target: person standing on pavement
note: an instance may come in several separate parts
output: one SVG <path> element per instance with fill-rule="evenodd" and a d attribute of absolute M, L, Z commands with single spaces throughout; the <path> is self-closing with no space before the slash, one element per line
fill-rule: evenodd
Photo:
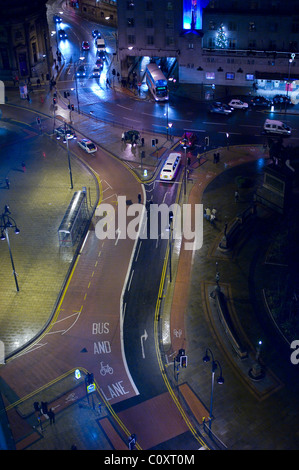
<path fill-rule="evenodd" d="M 239 193 L 236 189 L 235 193 L 234 198 L 235 196 L 235 202 L 237 203 L 239 200 Z"/>
<path fill-rule="evenodd" d="M 55 414 L 52 409 L 52 408 L 48 411 L 48 415 L 50 420 L 50 425 L 52 425 L 52 423 L 55 424 Z"/>

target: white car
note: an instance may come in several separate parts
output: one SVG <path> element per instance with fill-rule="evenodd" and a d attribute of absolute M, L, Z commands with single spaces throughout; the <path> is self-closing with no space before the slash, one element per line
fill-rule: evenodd
<path fill-rule="evenodd" d="M 97 151 L 97 148 L 93 142 L 87 139 L 83 139 L 79 141 L 78 140 L 78 145 L 84 150 L 88 153 L 93 153 Z"/>
<path fill-rule="evenodd" d="M 228 104 L 230 107 L 238 109 L 247 109 L 249 105 L 247 105 L 249 104 L 238 99 L 232 99 Z"/>

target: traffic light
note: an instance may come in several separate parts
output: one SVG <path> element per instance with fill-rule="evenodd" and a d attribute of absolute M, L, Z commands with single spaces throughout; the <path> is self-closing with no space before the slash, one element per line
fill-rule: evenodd
<path fill-rule="evenodd" d="M 56 103 L 56 99 L 57 98 L 53 97 L 53 102 L 54 106 Z"/>
<path fill-rule="evenodd" d="M 182 355 L 181 357 L 180 355 L 180 366 L 186 368 L 187 366 L 187 357 L 186 355 Z"/>
<path fill-rule="evenodd" d="M 71 110 L 74 111 L 74 104 L 71 105 Z"/>

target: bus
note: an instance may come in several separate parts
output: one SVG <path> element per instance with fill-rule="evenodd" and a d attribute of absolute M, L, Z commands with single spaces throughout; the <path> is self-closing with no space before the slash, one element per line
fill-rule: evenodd
<path fill-rule="evenodd" d="M 174 180 L 175 177 L 179 169 L 179 168 L 181 161 L 181 154 L 179 153 L 170 153 L 164 164 L 160 174 L 160 180 L 165 181 L 170 181 Z"/>
<path fill-rule="evenodd" d="M 169 98 L 167 79 L 166 78 L 156 63 L 148 63 L 146 70 L 146 82 L 149 89 L 156 101 L 167 101 Z"/>

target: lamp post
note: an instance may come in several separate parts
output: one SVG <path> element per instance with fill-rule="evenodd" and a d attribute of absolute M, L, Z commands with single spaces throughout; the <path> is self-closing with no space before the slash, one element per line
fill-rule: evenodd
<path fill-rule="evenodd" d="M 78 114 L 80 114 L 79 99 L 78 92 L 77 75 L 77 68 L 79 63 L 80 65 L 80 61 L 83 61 L 84 59 L 84 57 L 80 57 L 79 60 L 75 61 L 74 63 L 75 81 L 76 94 L 77 102 Z"/>
<path fill-rule="evenodd" d="M 186 155 L 187 147 L 187 139 L 185 139 L 187 138 L 183 139 L 184 143 L 183 148 L 184 148 L 185 158 L 184 175 L 184 195 L 186 195 L 186 187 L 187 171 L 187 159 Z"/>
<path fill-rule="evenodd" d="M 213 399 L 214 385 L 215 373 L 218 367 L 220 368 L 220 374 L 218 378 L 217 377 L 217 382 L 218 384 L 222 384 L 224 383 L 224 379 L 222 375 L 222 369 L 220 364 L 218 360 L 215 360 L 212 352 L 208 347 L 205 352 L 205 356 L 203 358 L 203 362 L 209 362 L 211 358 L 210 357 L 208 353 L 209 352 L 212 358 L 212 367 L 211 371 L 212 375 L 211 390 L 210 405 L 209 428 L 209 432 L 211 432 L 212 413 L 213 407 Z"/>
<path fill-rule="evenodd" d="M 66 123 L 64 123 L 64 138 L 63 142 L 67 144 L 67 148 L 68 164 L 69 168 L 70 180 L 71 185 L 70 189 L 73 189 L 73 184 L 72 173 L 70 156 L 69 145 L 67 134 Z M 57 140 L 61 139 L 60 138 L 60 136 L 57 136 Z M 76 139 L 76 135 L 74 135 L 74 139 Z"/>
<path fill-rule="evenodd" d="M 0 229 L 1 227 L 1 240 L 6 240 L 8 244 L 9 252 L 15 281 L 17 292 L 19 292 L 19 287 L 17 279 L 17 275 L 15 269 L 13 258 L 10 245 L 8 230 L 8 228 L 14 228 L 15 230 L 15 234 L 19 234 L 19 230 L 14 220 L 10 215 L 11 213 L 8 206 L 6 204 L 4 211 L 1 216 Z"/>
<path fill-rule="evenodd" d="M 285 104 L 285 115 L 286 113 L 286 112 L 288 104 L 288 99 L 290 83 L 290 71 L 291 65 L 295 58 L 295 53 L 292 53 L 291 56 L 288 61 L 288 76 L 287 89 L 287 93 L 286 97 L 287 97 Z"/>

